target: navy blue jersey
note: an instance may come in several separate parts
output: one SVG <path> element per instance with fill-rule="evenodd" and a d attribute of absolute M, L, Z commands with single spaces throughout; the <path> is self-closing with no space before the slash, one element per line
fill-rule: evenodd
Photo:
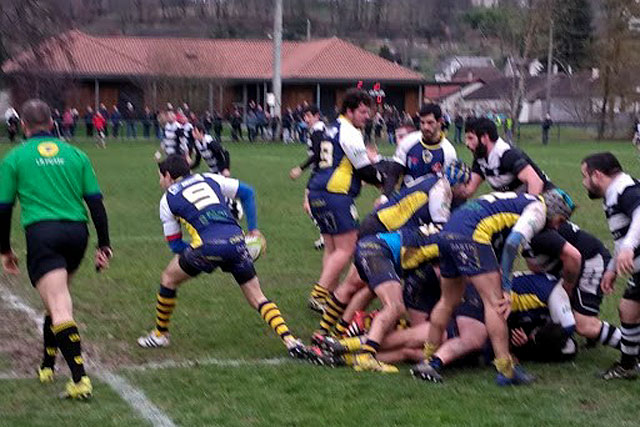
<path fill-rule="evenodd" d="M 239 181 L 210 173 L 203 173 L 189 176 L 177 182 L 167 189 L 160 202 L 160 216 L 163 223 L 164 234 L 168 241 L 181 238 L 181 225 L 183 225 L 191 237 L 191 246 L 195 248 L 207 242 L 237 234 L 242 234 L 242 230 L 234 218 L 225 201 L 225 197 L 234 198 L 238 192 Z"/>
<path fill-rule="evenodd" d="M 449 218 L 451 199 L 451 190 L 446 181 L 433 174 L 429 174 L 414 181 L 407 186 L 392 194 L 387 202 L 376 208 L 373 213 L 385 227 L 387 231 L 393 231 L 405 226 L 412 227 L 417 227 L 423 224 L 436 223 L 444 224 Z"/>
<path fill-rule="evenodd" d="M 528 324 L 532 327 L 545 323 L 550 319 L 549 304 L 549 298 L 553 290 L 557 284 L 557 279 L 553 276 L 542 274 L 529 274 L 515 273 L 510 296 L 511 300 L 511 313 L 508 320 L 510 328 L 523 327 L 526 329 Z"/>
<path fill-rule="evenodd" d="M 466 203 L 452 213 L 450 220 L 444 227 L 443 231 L 471 237 L 474 242 L 485 244 L 493 244 L 495 251 L 501 251 L 503 241 L 515 226 L 519 223 L 518 230 L 524 235 L 527 242 L 537 233 L 543 229 L 546 222 L 546 210 L 541 198 L 526 193 L 518 194 L 511 192 L 502 193 L 495 192 L 470 201 Z M 523 221 L 519 221 L 526 208 L 535 204 L 529 211 L 527 217 Z"/>
<path fill-rule="evenodd" d="M 358 169 L 371 164 L 366 152 L 363 137 L 360 131 L 354 127 L 347 118 L 341 116 L 326 129 L 325 137 L 320 143 L 319 160 L 311 175 L 308 185 L 309 191 L 323 191 L 331 193 L 343 194 L 355 197 L 359 194 L 361 187 L 361 180 L 353 173 Z"/>

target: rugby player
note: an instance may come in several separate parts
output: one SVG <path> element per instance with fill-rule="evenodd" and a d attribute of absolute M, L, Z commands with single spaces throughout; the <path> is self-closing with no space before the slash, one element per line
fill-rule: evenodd
<path fill-rule="evenodd" d="M 210 273 L 218 268 L 233 275 L 250 306 L 257 310 L 266 323 L 278 334 L 292 357 L 301 358 L 306 356 L 306 350 L 303 344 L 292 335 L 276 304 L 266 298 L 261 289 L 252 260 L 246 248 L 243 231 L 231 214 L 223 199 L 239 197 L 245 208 L 250 235 L 261 236 L 257 224 L 254 189 L 238 180 L 211 173 L 191 174 L 188 162 L 181 155 L 172 155 L 159 164 L 160 184 L 166 191 L 160 202 L 160 215 L 163 225 L 164 234 L 172 251 L 176 254 L 163 273 L 156 305 L 156 327 L 148 334 L 139 338 L 137 343 L 143 348 L 167 347 L 170 342 L 168 330 L 177 299 L 177 290 L 181 284 L 203 272 Z M 191 237 L 191 242 L 188 246 L 182 239 L 180 221 L 184 224 Z"/>
<path fill-rule="evenodd" d="M 306 123 L 309 130 L 307 141 L 308 150 L 308 158 L 302 164 L 291 169 L 289 175 L 292 180 L 298 179 L 306 168 L 313 166 L 314 172 L 317 168 L 320 161 L 321 142 L 325 139 L 325 131 L 326 127 L 320 116 L 320 111 L 316 105 L 311 104 L 304 107 L 303 112 L 303 118 Z M 313 219 L 310 208 L 308 198 L 309 190 L 307 186 L 304 193 L 303 204 L 304 211 Z M 319 249 L 324 248 L 324 240 L 321 233 L 319 237 L 314 243 L 314 248 Z"/>
<path fill-rule="evenodd" d="M 420 130 L 408 134 L 399 142 L 393 158 L 393 162 L 388 171 L 384 185 L 384 194 L 387 198 L 395 188 L 401 178 L 403 187 L 418 178 L 431 173 L 439 173 L 449 164 L 458 158 L 454 147 L 447 139 L 442 131 L 443 117 L 440 106 L 436 104 L 424 104 L 420 110 Z M 380 199 L 384 202 L 385 198 Z"/>
<path fill-rule="evenodd" d="M 432 369 L 429 362 L 441 343 L 443 333 L 455 307 L 460 303 L 467 281 L 472 283 L 482 298 L 485 309 L 485 319 L 495 355 L 495 363 L 498 374 L 496 381 L 500 385 L 516 385 L 529 383 L 534 380 L 514 363 L 509 351 L 506 320 L 510 309 L 511 271 L 521 244 L 528 241 L 545 227 L 555 228 L 570 217 L 575 206 L 569 196 L 561 190 L 554 189 L 545 192 L 539 197 L 528 194 L 504 193 L 492 193 L 466 203 L 452 214 L 451 218 L 439 235 L 438 242 L 442 280 L 442 295 L 431 314 L 429 335 L 425 347 L 425 362 L 413 368 L 416 373 Z M 502 254 L 500 266 L 496 253 Z"/>
<path fill-rule="evenodd" d="M 322 272 L 309 297 L 309 307 L 317 311 L 322 311 L 330 292 L 336 288 L 341 273 L 352 257 L 357 239 L 358 217 L 354 201 L 360 192 L 362 181 L 377 186 L 382 186 L 382 176 L 372 164 L 368 156 L 361 131 L 370 113 L 371 97 L 365 92 L 358 89 L 350 89 L 345 94 L 338 119 L 326 129 L 325 138 L 320 144 L 319 159 L 317 166 L 312 173 L 308 186 L 310 211 L 317 223 L 323 236 L 325 247 Z"/>
<path fill-rule="evenodd" d="M 473 174 L 470 182 L 460 192 L 459 196 L 466 198 L 471 198 L 485 179 L 494 191 L 512 191 L 518 193 L 524 192 L 535 195 L 554 187 L 548 178 L 524 152 L 510 145 L 499 137 L 496 125 L 492 120 L 485 118 L 467 121 L 465 128 L 465 143 L 469 150 L 473 153 L 474 159 L 472 167 Z"/>
<path fill-rule="evenodd" d="M 22 225 L 25 229 L 27 249 L 27 268 L 30 281 L 40 295 L 46 311 L 43 324 L 44 356 L 38 371 L 39 380 L 44 383 L 54 381 L 54 367 L 57 351 L 61 351 L 70 369 L 72 378 L 66 385 L 63 397 L 75 399 L 86 399 L 92 396 L 92 383 L 86 374 L 81 348 L 81 340 L 77 325 L 73 318 L 70 282 L 84 255 L 88 241 L 87 214 L 83 201 L 87 205 L 97 232 L 98 244 L 94 261 L 97 270 L 106 268 L 113 253 L 110 247 L 107 216 L 102 200 L 102 195 L 91 163 L 84 152 L 54 137 L 51 131 L 54 125 L 49 106 L 41 100 L 34 99 L 26 102 L 22 109 L 22 126 L 28 139 L 24 143 L 9 152 L 0 166 L 0 256 L 4 272 L 18 275 L 18 260 L 11 248 L 10 237 L 12 208 L 16 198 L 20 200 Z"/>
<path fill-rule="evenodd" d="M 620 329 L 598 318 L 603 297 L 602 288 L 607 288 L 615 278 L 615 272 L 605 270 L 611 259 L 610 253 L 599 239 L 569 221 L 559 226 L 557 230 L 546 230 L 536 235 L 529 244 L 524 247 L 522 254 L 532 271 L 544 272 L 563 279 L 563 285 L 570 297 L 576 323 L 576 332 L 594 343 L 598 342 L 619 349 L 621 334 Z"/>
<path fill-rule="evenodd" d="M 205 127 L 201 124 L 197 124 L 192 131 L 193 139 L 193 144 L 195 148 L 195 158 L 191 167 L 192 171 L 198 167 L 203 158 L 211 173 L 221 174 L 226 177 L 230 177 L 230 156 L 228 151 L 222 147 L 222 145 L 210 135 L 206 133 Z"/>
<path fill-rule="evenodd" d="M 374 209 L 365 219 L 362 223 L 359 230 L 359 239 L 403 228 L 416 228 L 422 225 L 434 225 L 440 228 L 449 219 L 452 196 L 451 187 L 467 182 L 471 174 L 463 162 L 448 165 L 443 177 L 432 174 L 418 178 L 401 190 L 391 195 L 390 200 Z M 338 334 L 343 333 L 348 325 L 354 312 L 368 303 L 373 296 L 372 292 L 360 291 L 368 287 L 356 270 L 355 264 L 349 271 L 345 279 L 334 292 L 330 293 L 327 299 L 327 306 L 323 314 L 317 334 L 326 336 L 335 327 Z M 352 300 L 359 293 L 357 300 L 351 304 Z"/>
<path fill-rule="evenodd" d="M 581 163 L 582 183 L 591 199 L 604 198 L 603 206 L 609 227 L 615 242 L 615 254 L 606 269 L 617 274 L 630 276 L 627 287 L 619 303 L 619 312 L 621 324 L 621 359 L 601 375 L 603 379 L 629 378 L 637 378 L 637 361 L 640 350 L 640 182 L 624 172 L 617 158 L 608 151 L 587 156 Z M 603 291 L 608 294 L 613 291 L 615 280 L 603 284 Z"/>

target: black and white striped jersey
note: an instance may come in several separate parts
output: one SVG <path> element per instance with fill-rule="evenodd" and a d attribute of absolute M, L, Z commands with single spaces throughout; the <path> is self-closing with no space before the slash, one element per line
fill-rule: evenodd
<path fill-rule="evenodd" d="M 629 175 L 625 173 L 620 173 L 615 177 L 606 190 L 603 205 L 609 228 L 614 239 L 616 251 L 618 250 L 627 236 L 627 233 L 631 224 L 633 213 L 640 205 L 640 182 Z M 634 246 L 634 272 L 640 272 L 640 246 Z"/>
<path fill-rule="evenodd" d="M 179 155 L 188 153 L 188 145 L 183 145 L 183 130 L 181 125 L 177 122 L 167 123 L 164 128 L 164 136 L 161 145 L 163 150 L 167 156 L 174 154 L 179 154 Z"/>
<path fill-rule="evenodd" d="M 196 156 L 199 155 L 206 163 L 212 173 L 220 173 L 225 169 L 229 169 L 229 157 L 228 153 L 211 135 L 205 134 L 202 141 L 195 139 L 194 141 L 194 145 L 197 150 Z"/>
<path fill-rule="evenodd" d="M 517 148 L 513 147 L 500 138 L 496 142 L 492 150 L 488 153 L 487 158 L 478 158 L 474 160 L 472 167 L 472 171 L 478 174 L 485 179 L 494 191 L 513 191 L 519 193 L 527 191 L 525 184 L 518 179 L 518 174 L 529 165 L 531 165 L 544 184 L 544 190 L 554 187 L 548 178 L 530 158 L 523 152 Z"/>

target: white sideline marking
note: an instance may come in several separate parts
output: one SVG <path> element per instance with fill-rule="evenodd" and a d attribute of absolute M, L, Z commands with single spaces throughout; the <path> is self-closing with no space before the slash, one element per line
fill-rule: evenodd
<path fill-rule="evenodd" d="M 174 427 L 175 425 L 169 417 L 149 400 L 143 392 L 132 385 L 124 378 L 116 374 L 103 369 L 99 364 L 94 363 L 90 365 L 96 370 L 98 378 L 110 385 L 113 390 L 131 407 L 143 418 L 149 422 L 154 426 L 165 427 Z M 0 296 L 7 302 L 9 307 L 22 312 L 38 326 L 38 330 L 42 331 L 42 316 L 21 298 L 10 291 L 0 284 Z M 5 375 L 10 379 L 16 379 Z"/>
<path fill-rule="evenodd" d="M 129 365 L 121 366 L 120 369 L 132 371 L 143 371 L 156 369 L 175 368 L 188 368 L 202 366 L 236 367 L 247 366 L 268 365 L 273 366 L 280 365 L 291 362 L 291 359 L 287 358 L 253 359 L 229 359 L 207 358 L 193 360 L 177 361 L 170 359 L 157 362 L 151 362 L 140 365 Z"/>

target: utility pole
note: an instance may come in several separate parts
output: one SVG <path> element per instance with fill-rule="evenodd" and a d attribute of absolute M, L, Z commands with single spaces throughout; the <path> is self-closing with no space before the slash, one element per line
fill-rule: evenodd
<path fill-rule="evenodd" d="M 282 119 L 281 112 L 282 84 L 281 75 L 281 54 L 282 38 L 283 16 L 283 0 L 275 0 L 274 24 L 273 39 L 273 69 L 272 88 L 275 99 L 274 113 L 278 118 Z M 281 125 L 281 119 L 277 128 L 277 135 L 280 135 Z"/>
<path fill-rule="evenodd" d="M 551 97 L 552 75 L 553 60 L 554 28 L 554 21 L 552 17 L 549 26 L 549 41 L 548 48 L 547 67 L 546 90 L 546 114 L 550 114 L 551 110 Z"/>

